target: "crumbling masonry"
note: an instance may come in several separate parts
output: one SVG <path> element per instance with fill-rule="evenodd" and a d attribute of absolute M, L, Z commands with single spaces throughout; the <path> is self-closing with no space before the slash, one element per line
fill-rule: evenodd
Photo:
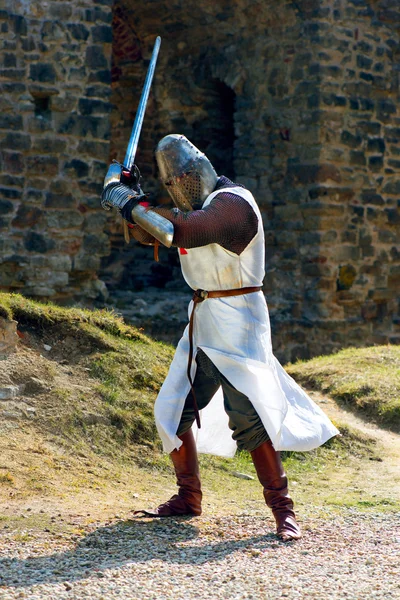
<path fill-rule="evenodd" d="M 6 10 L 0 11 L 1 51 L 0 137 L 1 145 L 0 184 L 0 289 L 66 303 L 79 299 L 104 301 L 108 289 L 123 287 L 166 286 L 171 290 L 185 286 L 177 275 L 176 251 L 163 251 L 161 264 L 151 268 L 151 250 L 132 245 L 124 249 L 119 219 L 98 208 L 103 176 L 112 157 L 122 160 L 155 36 L 164 39 L 137 158 L 147 190 L 164 199 L 157 180 L 153 152 L 157 139 L 170 132 L 183 132 L 209 155 L 218 171 L 248 186 L 257 198 L 264 217 L 267 271 L 264 288 L 271 314 L 276 351 L 281 359 L 293 359 L 330 351 L 348 345 L 399 342 L 400 246 L 399 242 L 400 166 L 400 10 L 397 0 L 304 0 L 283 2 L 243 0 L 237 2 L 134 0 L 83 0 L 35 2 L 6 0 Z"/>

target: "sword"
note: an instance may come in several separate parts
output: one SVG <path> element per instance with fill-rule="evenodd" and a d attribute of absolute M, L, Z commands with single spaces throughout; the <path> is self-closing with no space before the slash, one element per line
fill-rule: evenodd
<path fill-rule="evenodd" d="M 143 122 L 149 95 L 158 56 L 161 40 L 160 35 L 156 39 L 151 59 L 147 73 L 139 104 L 127 149 L 124 161 L 125 168 L 132 173 L 136 153 Z"/>
<path fill-rule="evenodd" d="M 101 205 L 106 211 L 114 207 L 120 210 L 131 198 L 136 197 L 140 200 L 144 195 L 139 188 L 140 172 L 134 162 L 147 104 L 161 42 L 159 35 L 156 39 L 142 92 L 123 164 L 115 161 L 110 165 L 104 180 L 103 190 L 101 198 Z M 137 224 L 141 226 L 147 231 L 151 221 L 151 234 L 155 231 L 159 234 L 155 236 L 167 247 L 171 247 L 173 236 L 173 225 L 153 211 L 147 211 L 144 206 L 138 204 L 132 210 L 132 217 Z M 130 237 L 124 220 L 124 230 L 125 240 L 129 244 Z"/>

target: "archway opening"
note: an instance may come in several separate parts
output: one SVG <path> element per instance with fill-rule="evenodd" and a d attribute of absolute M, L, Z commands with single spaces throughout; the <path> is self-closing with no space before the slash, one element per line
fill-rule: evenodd
<path fill-rule="evenodd" d="M 208 157 L 213 164 L 218 174 L 226 176 L 233 180 L 235 179 L 234 157 L 235 137 L 235 113 L 236 95 L 234 91 L 222 81 L 216 79 L 211 81 L 206 94 L 204 108 L 207 118 L 193 122 L 193 136 L 192 140 Z"/>

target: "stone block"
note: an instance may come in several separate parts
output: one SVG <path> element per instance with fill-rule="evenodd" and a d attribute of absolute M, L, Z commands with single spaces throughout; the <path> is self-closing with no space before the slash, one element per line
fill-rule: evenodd
<path fill-rule="evenodd" d="M 25 53 L 26 52 L 31 52 L 35 50 L 36 50 L 36 45 L 34 37 L 28 37 L 30 38 L 25 38 L 21 39 L 21 46 Z"/>
<path fill-rule="evenodd" d="M 371 245 L 369 246 L 362 246 L 361 249 L 361 254 L 362 258 L 372 257 L 375 256 L 375 247 Z"/>
<path fill-rule="evenodd" d="M 378 231 L 378 241 L 386 244 L 398 243 L 399 241 L 399 237 L 397 232 L 386 229 L 382 229 Z"/>
<path fill-rule="evenodd" d="M 89 233 L 84 236 L 83 241 L 83 249 L 84 251 L 94 255 L 101 255 L 103 254 L 101 250 L 103 248 L 108 248 L 109 240 L 108 236 L 104 233 L 100 234 L 91 234 Z"/>
<path fill-rule="evenodd" d="M 51 108 L 53 112 L 72 112 L 76 108 L 77 102 L 77 98 L 73 96 L 68 95 L 60 97 L 53 97 L 51 101 Z"/>
<path fill-rule="evenodd" d="M 7 113 L 2 113 L 0 116 L 0 129 L 23 130 L 23 122 L 21 114 Z"/>
<path fill-rule="evenodd" d="M 396 144 L 400 142 L 400 127 L 385 127 L 384 131 L 385 133 L 385 140 L 388 142 Z"/>
<path fill-rule="evenodd" d="M 340 239 L 342 243 L 349 243 L 356 244 L 357 240 L 357 235 L 356 231 L 347 229 L 343 231 L 342 231 L 340 235 Z"/>
<path fill-rule="evenodd" d="M 43 285 L 36 285 L 28 288 L 29 296 L 31 296 L 39 298 L 49 298 L 54 297 L 56 293 L 55 289 L 49 286 Z"/>
<path fill-rule="evenodd" d="M 381 195 L 372 190 L 363 190 L 361 195 L 361 199 L 363 204 L 370 204 L 380 206 L 384 204 L 385 202 Z"/>
<path fill-rule="evenodd" d="M 58 174 L 59 168 L 59 163 L 58 158 L 50 156 L 34 155 L 36 156 L 30 156 L 26 158 L 26 164 L 28 171 L 35 174 L 39 174 L 44 177 L 51 176 Z"/>
<path fill-rule="evenodd" d="M 304 276 L 313 277 L 329 277 L 331 274 L 331 268 L 329 265 L 318 263 L 304 263 L 301 268 L 301 271 Z"/>
<path fill-rule="evenodd" d="M 321 243 L 326 244 L 331 244 L 337 241 L 338 235 L 337 231 L 333 229 L 331 229 L 331 230 L 323 232 L 321 238 Z"/>
<path fill-rule="evenodd" d="M 362 121 L 360 121 L 356 123 L 357 129 L 358 130 L 365 134 L 375 136 L 379 136 L 379 135 L 381 131 L 381 124 L 378 122 Z"/>
<path fill-rule="evenodd" d="M 365 166 L 366 164 L 366 158 L 364 152 L 360 151 L 351 150 L 350 153 L 350 165 L 359 166 Z"/>
<path fill-rule="evenodd" d="M 12 187 L 20 189 L 23 189 L 25 184 L 25 179 L 23 176 L 11 175 L 5 173 L 0 175 L 0 184 L 1 184 L 7 187 Z"/>
<path fill-rule="evenodd" d="M 74 173 L 77 178 L 87 177 L 89 170 L 89 165 L 85 162 L 79 159 L 73 159 L 64 164 L 64 171 L 68 173 Z M 106 171 L 103 171 L 103 175 L 104 175 Z"/>
<path fill-rule="evenodd" d="M 53 64 L 51 63 L 39 63 L 35 64 L 30 64 L 30 78 L 34 81 L 38 81 L 44 83 L 55 83 L 57 79 L 57 74 Z"/>
<path fill-rule="evenodd" d="M 85 254 L 74 256 L 73 265 L 73 271 L 82 271 L 86 272 L 91 271 L 98 271 L 100 264 L 100 257 L 89 253 Z"/>
<path fill-rule="evenodd" d="M 99 45 L 93 45 L 87 47 L 86 52 L 86 56 L 85 63 L 90 69 L 95 70 L 100 69 L 104 69 L 108 67 L 108 61 L 104 54 L 103 47 Z"/>
<path fill-rule="evenodd" d="M 80 23 L 70 23 L 66 26 L 71 35 L 73 39 L 80 41 L 85 41 L 88 39 L 89 35 L 89 31 L 86 26 Z"/>
<path fill-rule="evenodd" d="M 111 73 L 110 69 L 102 69 L 100 70 L 92 71 L 89 76 L 88 83 L 96 83 L 111 84 Z"/>
<path fill-rule="evenodd" d="M 46 197 L 45 204 L 46 208 L 55 208 L 60 209 L 71 208 L 75 208 L 77 204 L 77 201 L 73 194 L 67 193 L 59 193 L 47 192 Z"/>
<path fill-rule="evenodd" d="M 81 98 L 78 105 L 80 113 L 83 115 L 90 115 L 94 114 L 101 115 L 106 115 L 110 113 L 113 105 L 109 102 L 105 102 L 101 100 L 90 99 L 86 98 Z"/>
<path fill-rule="evenodd" d="M 112 16 L 111 11 L 102 10 L 97 7 L 93 7 L 95 8 L 85 9 L 84 13 L 84 17 L 86 22 L 97 22 L 97 21 L 105 23 L 112 23 Z"/>
<path fill-rule="evenodd" d="M 84 230 L 90 232 L 94 232 L 96 231 L 103 232 L 107 221 L 109 217 L 105 211 L 97 212 L 86 215 L 84 223 Z"/>
<path fill-rule="evenodd" d="M 367 151 L 369 152 L 380 153 L 384 153 L 385 151 L 385 142 L 384 138 L 369 138 L 367 144 Z"/>
<path fill-rule="evenodd" d="M 59 210 L 55 211 L 50 211 L 46 213 L 46 223 L 48 228 L 56 230 L 56 231 L 80 228 L 83 222 L 83 216 L 78 211 L 66 210 Z M 73 202 L 76 202 L 75 198 Z"/>
<path fill-rule="evenodd" d="M 335 165 L 329 164 L 312 165 L 302 164 L 290 164 L 288 167 L 288 175 L 289 181 L 293 183 L 308 184 L 319 182 L 324 182 L 330 180 L 338 182 L 342 181 L 339 169 Z"/>
<path fill-rule="evenodd" d="M 355 261 L 359 260 L 360 256 L 360 249 L 358 246 L 348 245 L 344 245 L 344 244 L 335 249 L 335 254 L 336 260 L 341 261 Z"/>
<path fill-rule="evenodd" d="M 386 213 L 388 223 L 392 225 L 396 225 L 400 223 L 400 213 L 399 208 L 386 208 L 384 212 Z"/>
<path fill-rule="evenodd" d="M 88 116 L 72 114 L 66 117 L 60 116 L 57 120 L 57 132 L 61 134 L 66 134 L 84 138 L 88 136 L 104 140 L 109 138 L 110 132 L 110 125 L 108 120 L 101 117 Z"/>
<path fill-rule="evenodd" d="M 4 199 L 14 200 L 19 199 L 22 197 L 22 191 L 19 189 L 12 188 L 0 187 L 0 197 Z"/>
<path fill-rule="evenodd" d="M 0 69 L 0 76 L 1 78 L 5 78 L 9 80 L 21 81 L 25 76 L 25 69 L 9 68 Z"/>
<path fill-rule="evenodd" d="M 381 156 L 373 156 L 369 157 L 368 162 L 369 167 L 372 172 L 378 172 L 383 169 L 384 164 L 383 161 L 383 157 Z"/>
<path fill-rule="evenodd" d="M 9 213 L 13 211 L 14 207 L 14 204 L 9 200 L 0 198 L 0 215 L 4 215 Z"/>
<path fill-rule="evenodd" d="M 374 82 L 376 78 L 370 73 L 362 72 L 361 71 L 359 75 L 360 79 L 361 79 L 370 83 Z"/>
<path fill-rule="evenodd" d="M 32 231 L 27 233 L 24 239 L 24 247 L 28 252 L 32 252 L 45 253 L 55 247 L 54 241 L 50 238 L 48 234 L 44 234 Z"/>
<path fill-rule="evenodd" d="M 354 97 L 351 97 L 349 100 L 349 106 L 351 110 L 359 110 L 360 106 L 358 98 Z"/>
<path fill-rule="evenodd" d="M 374 101 L 367 97 L 363 98 L 361 98 L 359 99 L 360 105 L 360 109 L 363 111 L 373 111 L 375 107 Z"/>
<path fill-rule="evenodd" d="M 78 183 L 79 188 L 83 193 L 92 195 L 93 194 L 97 195 L 99 199 L 103 190 L 103 183 L 102 179 L 99 181 L 94 181 L 82 179 Z"/>
<path fill-rule="evenodd" d="M 31 146 L 31 139 L 30 135 L 22 133 L 13 132 L 7 134 L 5 139 L 2 144 L 4 149 L 21 150 L 29 150 Z"/>
<path fill-rule="evenodd" d="M 94 85 L 87 87 L 84 93 L 87 98 L 91 98 L 94 97 L 99 98 L 106 99 L 110 98 L 111 94 L 109 86 L 98 84 L 100 85 Z"/>
<path fill-rule="evenodd" d="M 397 112 L 397 108 L 395 103 L 389 99 L 380 99 L 377 103 L 377 116 L 379 120 L 383 120 L 385 121 Z"/>
<path fill-rule="evenodd" d="M 357 134 L 355 135 L 348 131 L 343 131 L 341 135 L 341 142 L 347 146 L 352 147 L 350 148 L 355 148 L 359 147 L 362 143 L 363 139 L 362 139 L 361 135 Z"/>
<path fill-rule="evenodd" d="M 383 189 L 384 194 L 395 195 L 400 195 L 400 180 L 393 180 L 386 183 Z"/>
<path fill-rule="evenodd" d="M 19 228 L 29 228 L 34 226 L 42 221 L 43 211 L 36 207 L 25 204 L 21 204 L 19 207 L 15 217 L 12 222 L 12 226 Z"/>
<path fill-rule="evenodd" d="M 400 160 L 396 160 L 390 159 L 387 162 L 388 166 L 392 167 L 392 168 L 400 170 Z"/>
<path fill-rule="evenodd" d="M 356 58 L 356 63 L 358 68 L 363 69 L 369 69 L 372 67 L 373 61 L 371 58 L 366 56 L 362 54 L 358 54 Z"/>
<path fill-rule="evenodd" d="M 318 198 L 326 198 L 331 201 L 342 202 L 346 203 L 356 195 L 352 187 L 343 187 L 329 186 L 319 185 L 311 188 L 308 192 L 310 199 L 314 200 Z"/>
<path fill-rule="evenodd" d="M 322 216 L 342 216 L 344 213 L 344 206 L 340 204 L 335 204 L 320 202 L 308 202 L 300 204 L 300 209 L 305 216 L 309 215 Z"/>
<path fill-rule="evenodd" d="M 91 29 L 92 37 L 94 43 L 112 43 L 112 28 L 107 25 L 99 25 L 101 26 L 96 26 Z"/>
<path fill-rule="evenodd" d="M 41 154 L 57 154 L 65 151 L 67 146 L 66 141 L 56 137 L 52 138 L 48 137 L 35 138 L 33 146 L 33 150 Z"/>

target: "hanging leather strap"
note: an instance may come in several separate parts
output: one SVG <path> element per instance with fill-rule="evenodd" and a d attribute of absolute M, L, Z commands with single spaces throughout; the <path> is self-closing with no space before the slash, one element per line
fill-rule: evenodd
<path fill-rule="evenodd" d="M 192 298 L 193 302 L 193 305 L 189 321 L 189 352 L 188 359 L 187 374 L 190 384 L 197 427 L 200 429 L 201 426 L 199 412 L 191 374 L 191 368 L 193 356 L 193 339 L 194 317 L 196 305 L 209 298 L 217 298 L 243 295 L 260 291 L 263 290 L 261 286 L 257 287 L 247 287 L 235 289 L 215 291 L 208 291 L 199 289 L 195 291 Z"/>

